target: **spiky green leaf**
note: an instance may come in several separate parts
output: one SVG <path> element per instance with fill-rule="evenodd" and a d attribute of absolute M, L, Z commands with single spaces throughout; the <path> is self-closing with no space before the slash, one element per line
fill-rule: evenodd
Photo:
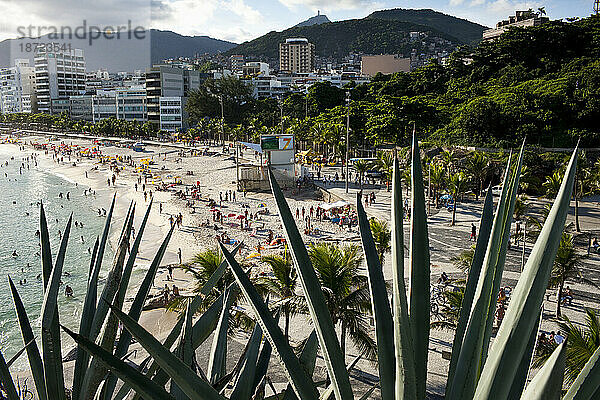
<path fill-rule="evenodd" d="M 273 194 L 291 251 L 305 296 L 311 318 L 315 326 L 329 376 L 335 387 L 335 395 L 337 400 L 348 400 L 353 399 L 353 395 L 348 374 L 345 368 L 345 362 L 329 312 L 318 278 L 310 260 L 307 250 L 296 225 L 289 207 L 272 171 L 269 168 L 269 178 Z"/>

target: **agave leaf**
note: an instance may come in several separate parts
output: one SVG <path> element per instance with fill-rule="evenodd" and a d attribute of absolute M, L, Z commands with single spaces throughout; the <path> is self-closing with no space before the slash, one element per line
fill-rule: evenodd
<path fill-rule="evenodd" d="M 223 302 L 224 306 L 221 310 L 221 314 L 213 340 L 209 357 L 209 360 L 207 376 L 211 384 L 215 384 L 218 380 L 224 376 L 226 372 L 227 338 L 227 333 L 229 326 L 229 308 L 225 306 L 227 304 L 230 294 L 226 292 Z"/>
<path fill-rule="evenodd" d="M 97 236 L 91 258 L 87 290 L 85 296 L 79 328 L 79 333 L 85 337 L 89 336 L 92 320 L 96 307 L 97 285 L 99 273 L 99 268 L 95 268 L 95 260 L 98 255 L 99 243 L 99 239 Z M 84 375 L 89 363 L 89 354 L 78 345 L 77 346 L 76 358 L 73 375 L 72 398 L 79 399 L 82 382 L 83 384 Z"/>
<path fill-rule="evenodd" d="M 118 283 L 117 278 L 120 282 L 120 277 L 122 273 L 122 268 L 121 258 L 124 262 L 125 255 L 122 248 L 123 244 L 123 232 L 122 232 L 116 254 L 114 255 L 113 266 L 106 279 L 106 282 L 99 299 L 96 308 L 90 331 L 89 338 L 93 341 L 95 341 L 99 335 L 102 328 L 108 312 L 108 304 L 112 303 L 118 289 Z M 123 229 L 127 229 L 131 220 L 130 216 L 131 208 L 125 220 Z"/>
<path fill-rule="evenodd" d="M 113 213 L 116 199 L 116 192 L 113 197 L 109 211 L 106 218 L 104 227 L 100 242 L 98 251 L 97 255 L 95 259 L 95 263 L 94 268 L 100 271 L 101 269 L 103 259 L 106 245 L 108 238 Z"/>
<path fill-rule="evenodd" d="M 194 371 L 194 351 L 192 347 L 192 322 L 193 314 L 190 308 L 189 302 L 185 314 L 185 323 L 177 349 L 177 357 L 182 360 L 183 363 L 188 366 Z M 171 386 L 171 393 L 175 396 L 177 400 L 188 400 L 188 398 L 175 382 L 172 381 Z"/>
<path fill-rule="evenodd" d="M 138 322 L 144 304 L 154 280 L 156 273 L 164 255 L 173 231 L 174 227 L 171 227 L 171 229 L 163 241 L 142 282 L 131 306 L 128 315 Z M 133 268 L 152 205 L 152 200 L 147 209 L 130 252 L 128 260 L 124 270 L 117 295 L 118 304 L 123 304 L 129 281 Z M 120 358 L 126 354 L 131 342 L 131 334 L 127 331 L 123 331 L 117 344 L 115 355 Z M 105 384 L 105 400 L 110 399 L 116 386 L 116 377 L 110 375 Z"/>
<path fill-rule="evenodd" d="M 374 385 L 362 396 L 361 396 L 359 400 L 365 400 L 369 398 L 375 389 L 377 389 L 378 385 Z"/>
<path fill-rule="evenodd" d="M 600 359 L 600 346 L 594 352 L 584 367 L 568 390 L 563 399 L 564 400 L 588 400 L 597 399 L 598 397 L 600 385 L 600 362 L 597 361 Z"/>
<path fill-rule="evenodd" d="M 251 397 L 255 388 L 253 385 L 255 377 L 256 365 L 259 353 L 260 345 L 263 334 L 260 324 L 256 324 L 249 340 L 247 352 L 245 356 L 245 362 L 232 392 L 229 398 L 231 400 L 245 400 Z"/>
<path fill-rule="evenodd" d="M 531 333 L 534 328 L 543 299 L 564 226 L 570 202 L 576 169 L 578 149 L 576 149 L 566 170 L 565 177 L 553 206 L 540 233 L 513 293 L 505 316 L 490 351 L 489 356 L 484 366 L 475 394 L 478 399 L 506 399 Z"/>
<path fill-rule="evenodd" d="M 24 345 L 7 363 L 8 368 L 10 368 L 19 357 L 25 352 L 27 348 L 30 344 L 35 343 L 35 338 Z"/>
<path fill-rule="evenodd" d="M 420 153 L 416 133 L 413 133 L 411 183 L 412 194 L 411 203 L 410 269 L 410 301 L 409 316 L 412 335 L 414 352 L 416 391 L 417 398 L 424 398 L 426 391 L 427 368 L 430 322 L 430 259 L 427 220 Z"/>
<path fill-rule="evenodd" d="M 493 214 L 493 197 L 491 185 L 488 189 L 483 208 L 478 236 L 471 266 L 469 270 L 467 281 L 459 315 L 459 318 L 453 341 L 451 361 L 450 363 L 446 391 L 446 395 L 449 395 L 451 386 L 462 345 L 470 314 L 474 296 L 484 259 L 492 228 Z"/>
<path fill-rule="evenodd" d="M 489 303 L 488 310 L 488 316 L 486 322 L 486 327 L 482 351 L 482 366 L 485 362 L 489 347 L 489 343 L 491 338 L 493 325 L 496 313 L 497 301 L 497 295 L 499 292 L 505 263 L 508 244 L 510 240 L 510 235 L 511 225 L 514 213 L 514 208 L 516 203 L 524 154 L 525 144 L 524 142 L 521 148 L 516 167 L 514 169 L 508 193 L 508 201 L 504 219 L 504 230 L 499 254 L 491 292 L 492 296 Z"/>
<path fill-rule="evenodd" d="M 209 384 L 198 376 L 190 367 L 186 365 L 169 350 L 165 347 L 147 331 L 129 316 L 112 306 L 110 306 L 112 311 L 146 351 L 157 361 L 160 366 L 188 397 L 192 400 L 224 400 L 224 398 Z"/>
<path fill-rule="evenodd" d="M 299 360 L 301 364 L 305 369 L 309 377 L 312 377 L 314 372 L 316 361 L 318 346 L 318 340 L 315 329 L 313 330 L 305 342 L 300 355 Z M 289 382 L 283 394 L 283 400 L 296 400 L 298 399 L 293 390 Z M 333 394 L 333 385 L 330 385 L 330 391 L 329 395 Z"/>
<path fill-rule="evenodd" d="M 522 400 L 560 400 L 565 367 L 566 353 L 566 341 L 565 341 L 557 347 L 541 369 L 527 386 L 521 397 Z"/>
<path fill-rule="evenodd" d="M 14 385 L 13 379 L 10 373 L 9 368 L 0 350 L 0 381 L 5 392 L 8 397 L 8 400 L 21 400 Z"/>
<path fill-rule="evenodd" d="M 302 368 L 298 359 L 291 348 L 269 310 L 260 297 L 247 275 L 242 269 L 234 258 L 221 243 L 220 245 L 223 253 L 229 264 L 239 286 L 246 298 L 255 316 L 263 331 L 273 347 L 278 353 L 283 365 L 288 378 L 292 386 L 298 397 L 304 400 L 317 399 L 317 392 L 310 378 Z"/>
<path fill-rule="evenodd" d="M 253 387 L 257 387 L 262 379 L 266 375 L 270 361 L 272 353 L 272 347 L 269 341 L 265 339 L 262 344 L 262 347 L 256 365 L 255 379 L 254 380 Z"/>
<path fill-rule="evenodd" d="M 519 365 L 518 370 L 513 381 L 512 387 L 508 396 L 508 400 L 519 399 L 525 387 L 537 342 L 538 334 L 541 324 L 543 309 L 538 314 L 538 321 L 535 328 L 531 333 L 530 338 L 520 364 Z"/>
<path fill-rule="evenodd" d="M 481 270 L 479 275 L 467 326 L 464 336 L 452 382 L 448 395 L 449 400 L 456 400 L 466 398 L 472 398 L 483 363 L 489 341 L 488 323 L 493 323 L 494 314 L 490 315 L 490 307 L 496 304 L 497 292 L 492 291 L 497 274 L 502 275 L 507 246 L 506 241 L 510 231 L 510 219 L 507 224 L 507 219 L 513 216 L 507 212 L 512 201 L 509 197 L 512 180 L 511 170 L 512 162 L 512 154 L 508 161 L 503 184 L 502 194 L 499 200 L 486 251 Z"/>
<path fill-rule="evenodd" d="M 58 294 L 62 272 L 71 225 L 72 219 L 72 214 L 67 223 L 61 243 L 44 295 L 41 312 L 42 344 L 44 371 L 46 383 L 47 398 L 61 400 L 65 398 L 65 392 L 60 341 L 60 332 L 58 329 L 58 308 L 57 304 Z"/>
<path fill-rule="evenodd" d="M 130 205 L 127 216 L 124 221 L 119 243 L 113 259 L 112 267 L 107 277 L 105 285 L 100 298 L 101 303 L 97 306 L 90 332 L 90 339 L 96 340 L 97 324 L 101 325 L 101 333 L 99 336 L 99 342 L 100 346 L 108 351 L 112 352 L 113 350 L 118 328 L 118 320 L 113 314 L 108 314 L 108 310 L 106 306 L 107 302 L 114 300 L 116 306 L 121 308 L 122 305 L 116 297 L 123 274 L 123 271 L 129 247 L 129 241 L 135 213 L 135 206 L 132 201 Z M 82 390 L 86 394 L 95 393 L 109 371 L 104 364 L 98 358 L 92 358 L 89 366 L 84 376 Z"/>
<path fill-rule="evenodd" d="M 109 352 L 84 337 L 69 330 L 63 326 L 63 330 L 77 342 L 84 350 L 89 352 L 100 359 L 121 379 L 129 384 L 135 391 L 148 399 L 165 400 L 176 400 L 161 387 L 143 375 L 138 371 L 113 355 Z"/>
<path fill-rule="evenodd" d="M 222 294 L 201 316 L 194 324 L 192 330 L 192 343 L 194 350 L 198 348 L 207 339 L 217 326 L 223 305 L 224 294 Z M 154 365 L 149 368 L 148 375 L 150 375 L 156 371 L 156 375 L 151 379 L 160 385 L 165 385 L 170 377 L 165 372 L 159 369 L 158 364 Z M 230 293 L 229 299 L 225 306 L 229 309 L 230 308 L 234 299 L 239 295 L 239 289 L 237 288 L 237 284 L 233 283 L 227 289 Z M 170 349 L 176 338 L 173 342 L 167 343 L 168 337 L 163 346 Z"/>
<path fill-rule="evenodd" d="M 49 236 L 43 203 L 40 206 L 40 235 L 41 255 L 42 273 L 44 288 L 47 286 L 52 271 L 53 265 L 52 260 L 51 249 L 49 240 Z"/>
<path fill-rule="evenodd" d="M 273 195 L 277 204 L 281 220 L 285 230 L 287 241 L 292 249 L 291 253 L 296 265 L 298 274 L 312 320 L 315 326 L 329 375 L 335 387 L 335 395 L 337 400 L 348 400 L 353 399 L 353 395 L 348 374 L 345 368 L 345 362 L 321 287 L 307 251 L 285 198 L 271 170 L 269 168 L 269 177 Z"/>
<path fill-rule="evenodd" d="M 382 400 L 394 400 L 395 394 L 396 362 L 395 358 L 394 329 L 391 310 L 381 264 L 377 252 L 368 220 L 361 201 L 360 191 L 357 195 L 357 208 L 359 225 L 363 248 L 367 265 L 369 287 L 371 296 L 372 310 L 375 326 L 378 363 Z"/>
<path fill-rule="evenodd" d="M 321 400 L 328 400 L 333 392 L 333 385 L 330 384 L 325 391 L 321 394 L 320 399 Z M 347 369 L 349 373 L 355 366 L 362 357 L 362 354 L 359 354 L 359 355 L 355 357 L 353 361 L 349 364 Z"/>
<path fill-rule="evenodd" d="M 391 248 L 391 256 L 393 287 L 393 305 L 394 343 L 396 368 L 395 391 L 396 399 L 416 399 L 416 388 L 413 339 L 408 311 L 408 305 L 404 275 L 404 255 L 403 208 L 401 176 L 397 157 L 394 161 L 391 209 L 391 231 L 392 235 Z"/>
<path fill-rule="evenodd" d="M 23 339 L 27 353 L 29 365 L 36 388 L 39 400 L 43 400 L 47 399 L 46 394 L 46 390 L 42 360 L 40 354 L 30 323 L 29 319 L 22 301 L 14 284 L 9 276 L 9 284 L 11 291 L 15 308 L 17 315 Z"/>

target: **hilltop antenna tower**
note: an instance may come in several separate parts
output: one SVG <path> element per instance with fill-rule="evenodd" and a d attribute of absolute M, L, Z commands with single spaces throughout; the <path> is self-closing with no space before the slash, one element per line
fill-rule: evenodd
<path fill-rule="evenodd" d="M 596 15 L 600 14 L 600 0 L 595 0 L 594 3 L 594 12 Z"/>

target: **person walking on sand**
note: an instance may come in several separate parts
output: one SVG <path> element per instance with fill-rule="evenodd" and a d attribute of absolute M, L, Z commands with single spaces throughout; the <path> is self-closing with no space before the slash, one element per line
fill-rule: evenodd
<path fill-rule="evenodd" d="M 177 254 L 178 256 L 179 264 L 182 264 L 182 253 L 181 248 L 178 248 Z"/>
<path fill-rule="evenodd" d="M 173 279 L 173 267 L 172 265 L 168 265 L 167 270 L 168 268 L 168 275 L 167 280 L 168 280 L 172 281 Z"/>
<path fill-rule="evenodd" d="M 159 203 L 159 214 L 162 214 L 162 203 Z"/>
<path fill-rule="evenodd" d="M 173 216 L 171 215 L 169 218 L 170 225 L 173 226 L 174 220 Z"/>
<path fill-rule="evenodd" d="M 476 241 L 476 227 L 472 222 L 471 227 L 471 233 L 469 241 Z"/>

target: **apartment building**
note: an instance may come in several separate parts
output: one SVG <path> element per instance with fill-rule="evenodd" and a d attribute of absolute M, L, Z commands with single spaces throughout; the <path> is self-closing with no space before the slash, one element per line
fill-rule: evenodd
<path fill-rule="evenodd" d="M 313 71 L 315 66 L 315 46 L 305 38 L 291 38 L 286 40 L 286 42 L 279 45 L 280 71 L 291 73 L 308 73 Z"/>
<path fill-rule="evenodd" d="M 0 69 L 0 113 L 32 113 L 32 105 L 35 101 L 35 74 L 34 67 L 30 66 L 28 59 L 16 59 L 14 67 Z"/>
<path fill-rule="evenodd" d="M 515 16 L 509 16 L 508 19 L 498 22 L 495 28 L 487 30 L 483 32 L 483 40 L 494 40 L 507 30 L 513 27 L 528 27 L 537 26 L 549 22 L 549 18 L 540 16 L 536 13 L 529 11 L 516 11 Z"/>
<path fill-rule="evenodd" d="M 83 50 L 77 49 L 64 51 L 52 52 L 42 49 L 37 51 L 34 58 L 34 62 L 36 86 L 37 108 L 37 112 L 58 112 L 58 110 L 52 110 L 52 100 L 63 99 L 67 99 L 72 96 L 81 94 L 85 89 L 85 60 Z"/>
<path fill-rule="evenodd" d="M 185 130 L 188 128 L 187 119 L 187 113 L 185 110 L 185 105 L 187 101 L 187 97 L 180 96 L 168 97 L 164 96 L 160 98 L 160 126 L 159 124 L 160 130 L 171 132 L 176 132 Z"/>
<path fill-rule="evenodd" d="M 161 99 L 165 98 L 165 102 L 173 102 L 172 98 L 182 98 L 178 102 L 180 109 L 178 115 L 184 116 L 185 99 L 190 91 L 198 89 L 205 75 L 197 71 L 182 69 L 164 65 L 156 65 L 146 70 L 146 85 L 147 109 L 148 121 L 156 127 L 160 129 L 162 124 L 161 113 Z M 167 126 L 171 127 L 171 124 L 179 121 L 168 121 L 173 114 L 167 114 L 165 122 Z M 163 109 L 171 113 L 171 105 Z"/>

